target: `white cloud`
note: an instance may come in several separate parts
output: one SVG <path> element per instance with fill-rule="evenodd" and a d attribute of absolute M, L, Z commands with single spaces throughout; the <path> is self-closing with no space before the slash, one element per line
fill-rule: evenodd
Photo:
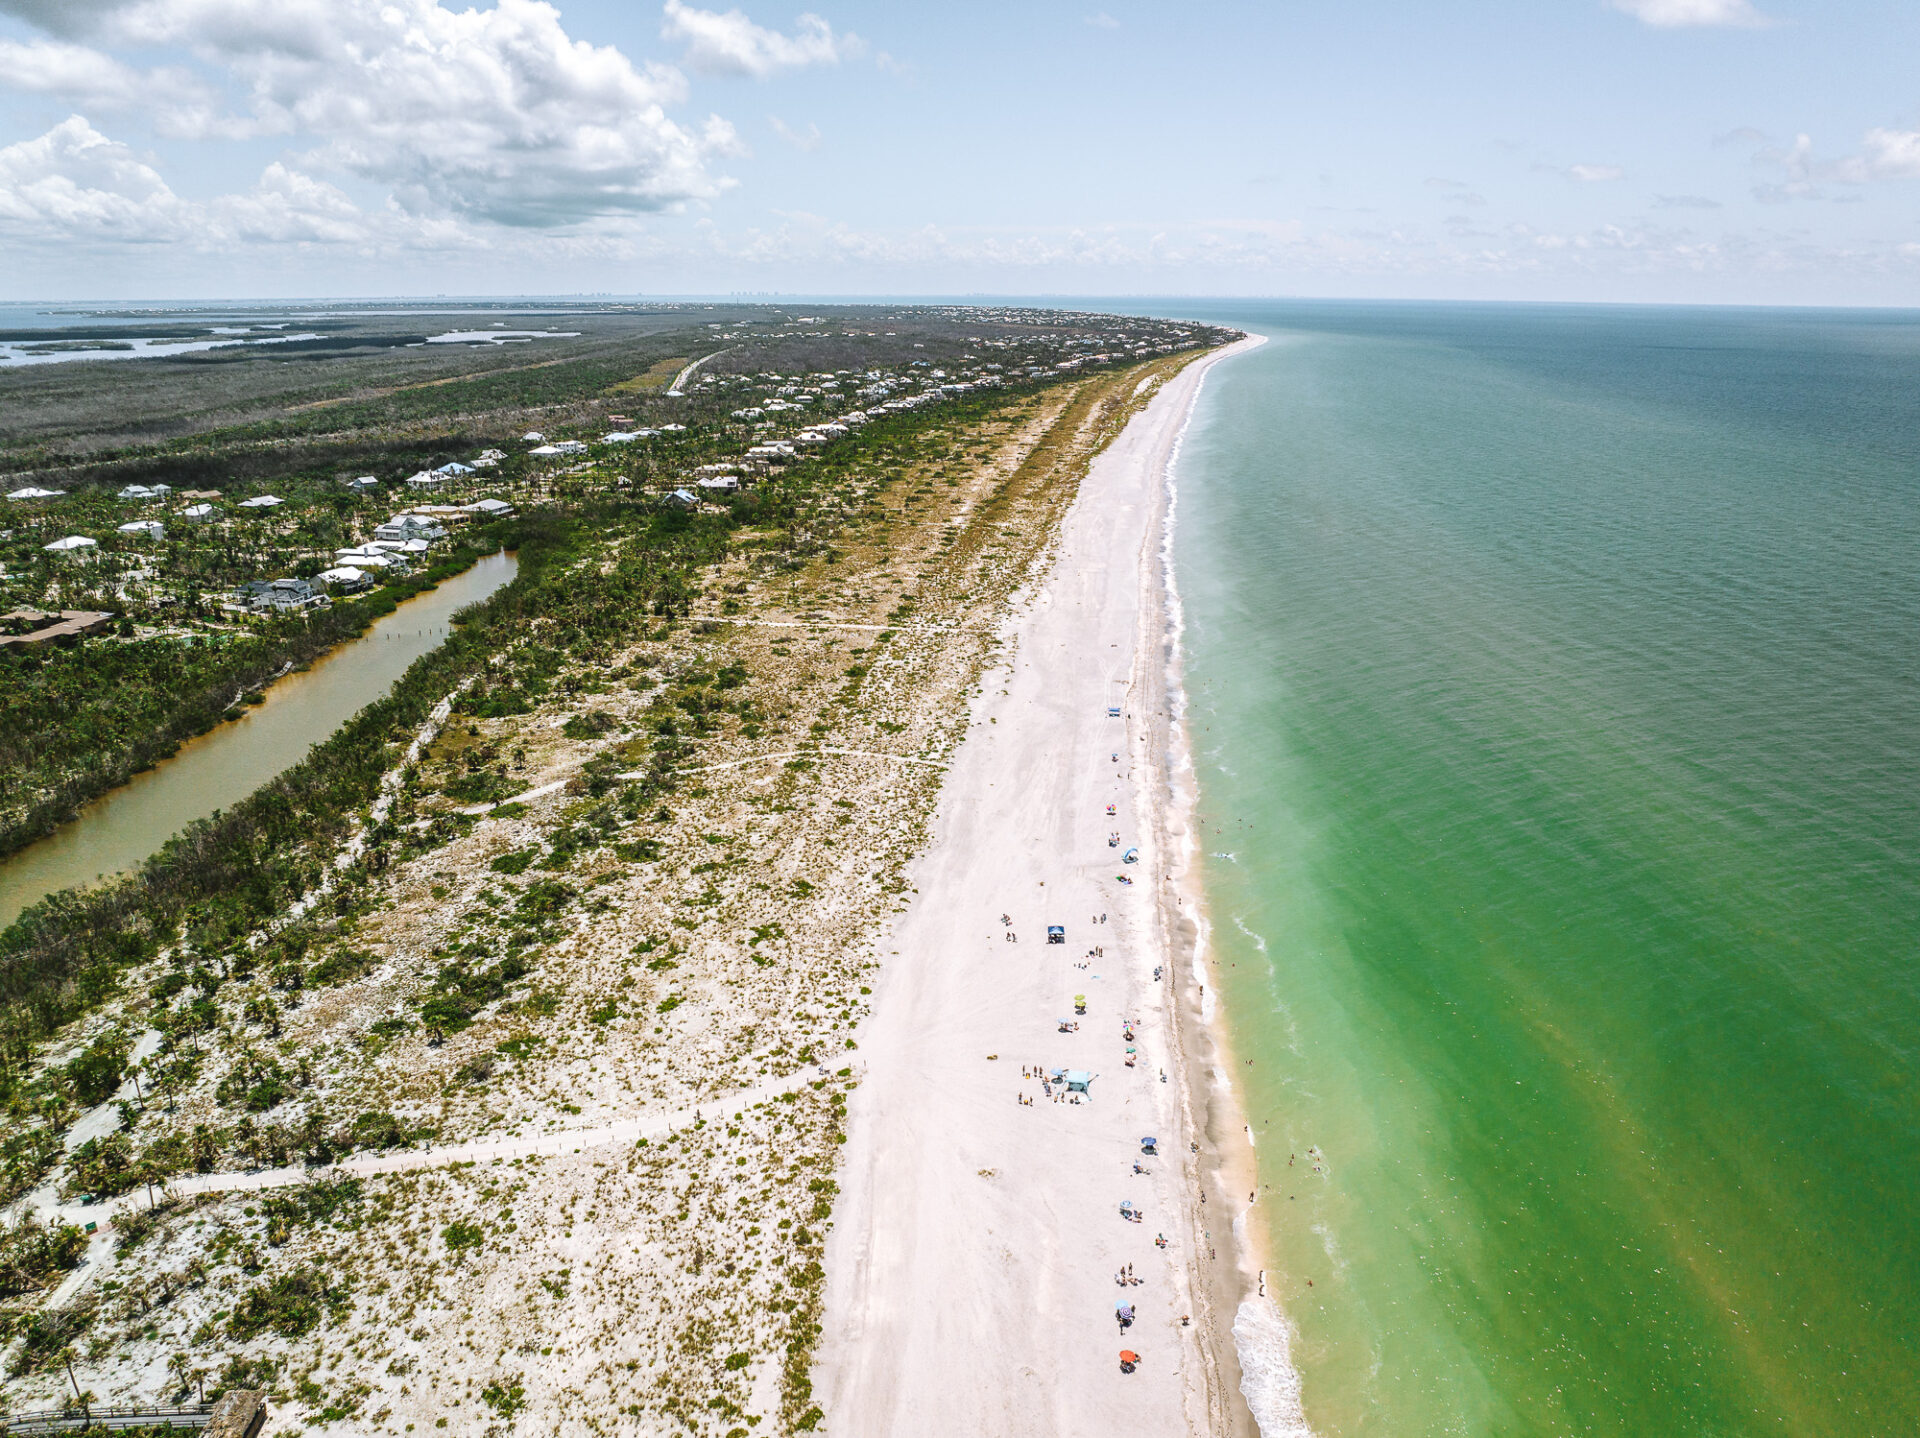
<path fill-rule="evenodd" d="M 1900 131 L 1877 128 L 1868 132 L 1865 137 L 1866 153 L 1863 164 L 1867 174 L 1875 178 L 1920 178 L 1920 131 Z"/>
<path fill-rule="evenodd" d="M 279 134 L 313 141 L 298 166 L 382 186 L 405 213 L 547 228 L 664 209 L 715 196 L 730 183 L 711 169 L 714 159 L 739 152 L 738 134 L 719 116 L 689 127 L 666 113 L 687 98 L 685 78 L 670 67 L 638 67 L 616 48 L 575 40 L 565 32 L 558 10 L 541 0 L 498 0 L 491 8 L 454 11 L 438 0 L 93 0 L 76 6 L 37 0 L 0 0 L 0 7 L 57 33 L 109 44 L 182 47 L 239 87 L 247 112 L 218 122 L 229 133 Z M 121 78 L 108 57 L 71 44 L 48 47 L 66 63 L 74 85 L 102 86 Z M 157 128 L 179 131 L 184 106 L 154 95 Z"/>
<path fill-rule="evenodd" d="M 341 190 L 275 162 L 268 165 L 252 193 L 222 197 L 212 207 L 222 232 L 246 242 L 346 244 L 372 239 L 367 218 Z"/>
<path fill-rule="evenodd" d="M 1568 178 L 1584 183 L 1598 183 L 1619 181 L 1625 177 L 1624 168 L 1618 165 L 1608 164 L 1576 164 L 1569 167 L 1565 172 Z"/>
<path fill-rule="evenodd" d="M 27 41 L 0 40 L 0 89 L 52 95 L 87 112 L 145 109 L 153 112 L 157 130 L 170 137 L 193 138 L 219 132 L 218 97 L 203 81 L 181 68 L 138 70 L 94 48 L 58 40 L 36 39 Z"/>
<path fill-rule="evenodd" d="M 1084 22 L 1088 27 L 1111 30 L 1120 28 L 1120 22 L 1107 12 L 1101 11 L 1083 17 Z"/>
<path fill-rule="evenodd" d="M 190 231 L 192 211 L 132 149 L 101 134 L 83 117 L 75 114 L 39 137 L 0 148 L 0 228 L 42 239 L 149 243 L 179 239 Z"/>
<path fill-rule="evenodd" d="M 686 45 L 685 62 L 695 70 L 709 74 L 764 78 L 778 71 L 816 64 L 834 64 L 863 52 L 864 46 L 857 36 L 835 34 L 826 20 L 810 12 L 796 17 L 796 34 L 789 35 L 759 26 L 737 8 L 723 13 L 694 8 L 675 0 L 665 0 L 663 38 Z"/>
<path fill-rule="evenodd" d="M 769 116 L 769 123 L 778 136 L 801 150 L 810 152 L 818 149 L 821 143 L 822 137 L 817 125 L 810 123 L 804 132 L 798 131 L 790 127 L 777 116 Z"/>
<path fill-rule="evenodd" d="M 1609 0 L 1611 6 L 1657 28 L 1718 27 L 1760 27 L 1772 22 L 1754 9 L 1750 0 Z"/>

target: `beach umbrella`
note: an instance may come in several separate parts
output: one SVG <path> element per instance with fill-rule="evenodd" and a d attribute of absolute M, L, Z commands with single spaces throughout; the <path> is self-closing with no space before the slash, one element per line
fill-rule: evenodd
<path fill-rule="evenodd" d="M 1123 1373 L 1131 1373 L 1140 1361 L 1139 1355 L 1131 1350 L 1120 1350 L 1120 1365 Z"/>
<path fill-rule="evenodd" d="M 1145 1136 L 1140 1141 L 1143 1152 L 1152 1153 L 1157 1149 L 1157 1138 L 1152 1136 Z"/>

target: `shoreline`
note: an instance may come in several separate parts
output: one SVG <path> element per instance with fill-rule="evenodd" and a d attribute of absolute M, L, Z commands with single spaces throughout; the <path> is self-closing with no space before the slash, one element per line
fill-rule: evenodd
<path fill-rule="evenodd" d="M 1164 769 L 1162 818 L 1168 867 L 1162 894 L 1173 951 L 1182 958 L 1189 991 L 1182 1009 L 1186 1029 L 1198 1037 L 1187 1064 L 1188 1091 L 1200 1099 L 1207 1144 L 1201 1170 L 1202 1185 L 1231 1217 L 1227 1240 L 1229 1260 L 1211 1267 L 1212 1319 L 1223 1331 L 1222 1350 L 1231 1356 L 1236 1413 L 1247 1418 L 1246 1432 L 1262 1438 L 1311 1438 L 1291 1349 L 1297 1331 L 1265 1287 L 1274 1263 L 1254 1214 L 1260 1190 L 1256 1139 L 1232 1078 L 1234 1051 L 1224 1009 L 1205 988 L 1211 980 L 1211 934 L 1197 833 L 1198 777 L 1186 721 L 1184 618 L 1173 552 L 1179 497 L 1176 467 L 1200 392 L 1197 385 L 1163 475 L 1161 532 L 1155 576 L 1163 617 L 1162 704 Z M 1267 343 L 1265 336 L 1252 336 L 1220 352 L 1221 356 L 1249 351 Z"/>
<path fill-rule="evenodd" d="M 827 1246 L 825 1332 L 816 1372 L 827 1432 L 866 1435 L 930 1428 L 996 1434 L 1108 1433 L 1117 1425 L 1258 1438 L 1243 1396 L 1233 1323 L 1254 1275 L 1231 1185 L 1250 1188 L 1251 1150 L 1231 1143 L 1238 1107 L 1225 1074 L 1224 1046 L 1202 1009 L 1204 919 L 1191 892 L 1190 796 L 1179 793 L 1174 769 L 1184 760 L 1166 549 L 1172 462 L 1211 364 L 1265 342 L 1253 337 L 1199 357 L 1164 383 L 1092 462 L 1028 590 L 1008 609 L 1000 658 L 983 674 L 933 822 L 934 841 L 910 870 L 915 899 L 874 945 L 881 960 L 872 1015 L 860 1032 L 862 1079 L 851 1101 L 842 1197 Z M 1036 1080 L 1040 1069 L 1091 1070 L 1091 1090 L 1070 1104 Z M 1057 1027 L 1076 992 L 1088 998 L 1077 1030 Z M 1128 1223 L 1115 1211 L 1123 1200 L 1144 1208 L 1144 1222 Z M 1119 1349 L 1141 1354 L 1136 1372 L 1120 1372 Z M 1125 849 L 1138 847 L 1142 862 L 1117 876 Z M 1065 944 L 1046 945 L 1043 929 L 1064 924 Z M 1117 1303 L 1135 1309 L 1131 1328 L 1116 1326 Z M 1157 1156 L 1142 1155 L 1142 1134 L 1160 1137 Z M 1117 1286 L 1123 1264 L 1142 1281 Z"/>

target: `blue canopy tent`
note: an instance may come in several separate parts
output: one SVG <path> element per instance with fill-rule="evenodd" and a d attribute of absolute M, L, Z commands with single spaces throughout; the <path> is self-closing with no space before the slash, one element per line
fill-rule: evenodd
<path fill-rule="evenodd" d="M 1068 1070 L 1065 1075 L 1068 1091 L 1075 1092 L 1090 1093 L 1090 1084 L 1097 1076 L 1083 1070 Z"/>

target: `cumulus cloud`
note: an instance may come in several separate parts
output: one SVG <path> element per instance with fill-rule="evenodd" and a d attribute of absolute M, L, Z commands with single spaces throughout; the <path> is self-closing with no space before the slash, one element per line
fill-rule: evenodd
<path fill-rule="evenodd" d="M 1877 128 L 1869 131 L 1865 137 L 1866 152 L 1861 161 L 1865 174 L 1873 178 L 1920 178 L 1920 131 L 1900 131 Z"/>
<path fill-rule="evenodd" d="M 213 220 L 226 235 L 248 242 L 344 244 L 373 238 L 367 218 L 343 191 L 277 162 L 268 165 L 251 193 L 223 197 L 211 207 Z"/>
<path fill-rule="evenodd" d="M 782 70 L 817 64 L 834 64 L 858 54 L 865 47 L 851 34 L 835 34 L 826 20 L 811 12 L 796 17 L 796 34 L 789 35 L 759 26 L 738 9 L 721 12 L 698 9 L 676 0 L 665 0 L 663 38 L 685 45 L 684 62 L 702 74 L 763 78 Z"/>
<path fill-rule="evenodd" d="M 1576 164 L 1567 168 L 1565 172 L 1568 178 L 1581 183 L 1602 183 L 1622 180 L 1625 175 L 1624 167 L 1612 164 Z"/>
<path fill-rule="evenodd" d="M 51 95 L 90 113 L 144 109 L 153 114 L 157 131 L 172 138 L 199 138 L 236 131 L 235 123 L 220 114 L 220 99 L 209 85 L 180 67 L 138 70 L 97 49 L 61 40 L 35 39 L 27 41 L 0 40 L 0 90 Z"/>
<path fill-rule="evenodd" d="M 1657 28 L 1718 27 L 1758 27 L 1771 23 L 1768 18 L 1754 9 L 1750 0 L 1608 0 L 1612 7 Z"/>
<path fill-rule="evenodd" d="M 498 0 L 491 8 L 454 10 L 440 0 L 0 0 L 0 7 L 57 37 L 0 51 L 0 72 L 51 60 L 63 78 L 43 88 L 82 96 L 121 91 L 151 105 L 161 132 L 282 135 L 311 141 L 297 167 L 381 186 L 404 213 L 525 227 L 552 227 L 667 209 L 720 194 L 730 182 L 713 170 L 716 159 L 741 152 L 738 134 L 720 116 L 685 124 L 667 112 L 687 99 L 686 78 L 670 66 L 638 66 L 618 49 L 571 38 L 557 9 L 541 0 Z M 181 84 L 172 96 L 144 87 L 126 66 L 79 40 L 110 47 L 163 46 L 185 49 L 242 93 L 242 113 L 216 119 L 207 112 L 208 91 Z M 839 43 L 821 23 L 792 44 Z"/>
<path fill-rule="evenodd" d="M 69 240 L 150 243 L 176 239 L 187 233 L 192 219 L 190 210 L 157 173 L 126 146 L 100 133 L 83 117 L 75 114 L 39 137 L 0 148 L 0 228 L 39 237 Z"/>

